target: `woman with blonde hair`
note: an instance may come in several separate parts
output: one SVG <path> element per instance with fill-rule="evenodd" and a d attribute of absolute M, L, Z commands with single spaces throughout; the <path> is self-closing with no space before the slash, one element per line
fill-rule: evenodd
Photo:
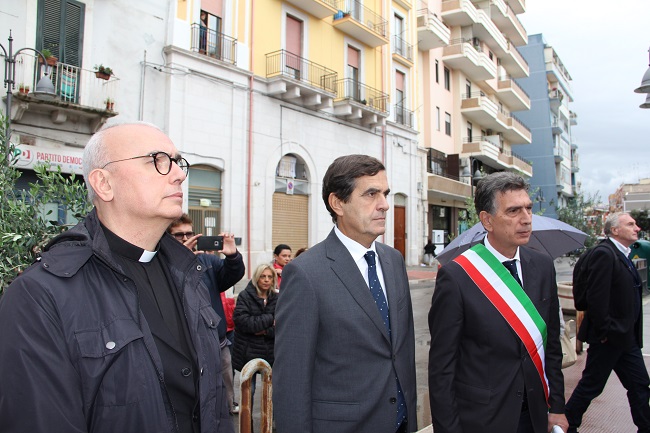
<path fill-rule="evenodd" d="M 232 364 L 236 370 L 241 371 L 244 365 L 252 359 L 260 358 L 266 360 L 272 367 L 274 358 L 275 318 L 275 308 L 278 296 L 276 292 L 277 286 L 277 275 L 271 264 L 261 264 L 254 270 L 253 277 L 247 286 L 238 296 L 233 316 L 235 327 L 235 339 L 233 351 Z M 256 376 L 252 381 L 252 391 L 254 395 Z"/>

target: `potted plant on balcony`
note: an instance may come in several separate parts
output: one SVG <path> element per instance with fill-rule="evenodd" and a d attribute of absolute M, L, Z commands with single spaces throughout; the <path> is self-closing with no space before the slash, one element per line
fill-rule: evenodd
<path fill-rule="evenodd" d="M 20 83 L 19 86 L 19 92 L 22 94 L 28 94 L 30 90 L 30 86 L 23 83 Z"/>
<path fill-rule="evenodd" d="M 106 110 L 109 111 L 113 111 L 114 105 L 114 100 L 111 98 L 106 98 L 105 100 L 106 106 Z"/>
<path fill-rule="evenodd" d="M 48 49 L 44 49 L 40 51 L 43 56 L 44 57 L 38 56 L 39 62 L 41 64 L 43 64 L 43 57 L 45 58 L 45 62 L 50 66 L 54 66 L 58 63 L 58 58 L 54 56 L 50 50 Z"/>
<path fill-rule="evenodd" d="M 113 73 L 112 69 L 101 64 L 95 66 L 95 74 L 97 78 L 105 80 L 109 80 L 111 76 Z"/>

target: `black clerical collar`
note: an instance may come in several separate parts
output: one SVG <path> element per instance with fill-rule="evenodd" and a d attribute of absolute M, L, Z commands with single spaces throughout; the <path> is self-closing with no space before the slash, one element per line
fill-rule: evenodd
<path fill-rule="evenodd" d="M 102 224 L 100 223 L 110 248 L 114 252 L 126 258 L 136 261 L 147 263 L 151 261 L 155 257 L 157 250 L 152 252 L 143 249 L 130 243 L 116 235 Z"/>

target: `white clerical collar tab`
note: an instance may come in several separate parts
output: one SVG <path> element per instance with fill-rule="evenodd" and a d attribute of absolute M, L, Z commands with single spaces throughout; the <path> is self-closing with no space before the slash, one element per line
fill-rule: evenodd
<path fill-rule="evenodd" d="M 156 254 L 155 250 L 154 252 L 145 250 L 143 250 L 143 252 L 141 256 L 138 261 L 140 262 L 147 263 L 151 261 L 154 257 Z"/>

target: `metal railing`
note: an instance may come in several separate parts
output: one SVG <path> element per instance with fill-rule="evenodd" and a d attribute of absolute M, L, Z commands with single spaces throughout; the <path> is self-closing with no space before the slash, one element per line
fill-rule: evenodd
<path fill-rule="evenodd" d="M 412 45 L 402 38 L 394 34 L 393 39 L 393 53 L 397 54 L 410 61 L 414 60 L 413 59 L 413 49 Z"/>
<path fill-rule="evenodd" d="M 350 99 L 362 104 L 383 112 L 388 112 L 388 101 L 389 95 L 378 90 L 365 85 L 355 80 L 348 78 L 344 79 L 336 80 L 337 92 L 337 100 Z"/>
<path fill-rule="evenodd" d="M 427 172 L 433 174 L 450 179 L 457 181 L 461 181 L 460 180 L 459 176 L 448 172 L 447 155 L 437 150 L 432 148 L 427 148 Z"/>
<path fill-rule="evenodd" d="M 414 112 L 406 108 L 401 104 L 395 104 L 394 106 L 395 122 L 411 128 L 412 128 L 414 124 Z"/>
<path fill-rule="evenodd" d="M 210 57 L 236 65 L 237 64 L 236 55 L 237 39 L 231 37 L 224 34 L 208 28 L 198 23 L 191 24 L 191 50 Z"/>
<path fill-rule="evenodd" d="M 81 68 L 77 66 L 59 62 L 52 66 L 40 65 L 34 55 L 23 53 L 17 59 L 15 80 L 17 89 L 29 87 L 29 91 L 25 91 L 25 93 L 33 92 L 39 79 L 45 75 L 49 75 L 54 87 L 57 97 L 62 101 L 78 105 L 97 109 L 114 110 L 119 79 L 113 75 L 107 80 L 98 77 L 95 71 Z"/>
<path fill-rule="evenodd" d="M 384 37 L 386 36 L 387 28 L 387 21 L 372 10 L 366 7 L 359 0 L 340 0 L 337 7 L 341 13 L 334 14 L 334 20 L 341 19 L 349 16 L 356 21 Z"/>
<path fill-rule="evenodd" d="M 523 124 L 521 120 L 520 120 L 514 115 L 510 113 L 508 113 L 508 115 L 512 120 L 513 125 L 517 125 L 529 133 L 530 133 L 530 129 L 525 125 Z"/>
<path fill-rule="evenodd" d="M 504 75 L 503 75 L 498 78 L 498 81 L 509 81 L 511 87 L 524 94 L 527 98 L 531 99 L 528 93 L 516 82 L 514 78 L 513 78 L 508 74 Z"/>
<path fill-rule="evenodd" d="M 278 76 L 288 77 L 297 80 L 333 93 L 336 93 L 337 72 L 326 67 L 284 50 L 281 50 L 266 54 L 266 74 L 267 78 Z"/>

